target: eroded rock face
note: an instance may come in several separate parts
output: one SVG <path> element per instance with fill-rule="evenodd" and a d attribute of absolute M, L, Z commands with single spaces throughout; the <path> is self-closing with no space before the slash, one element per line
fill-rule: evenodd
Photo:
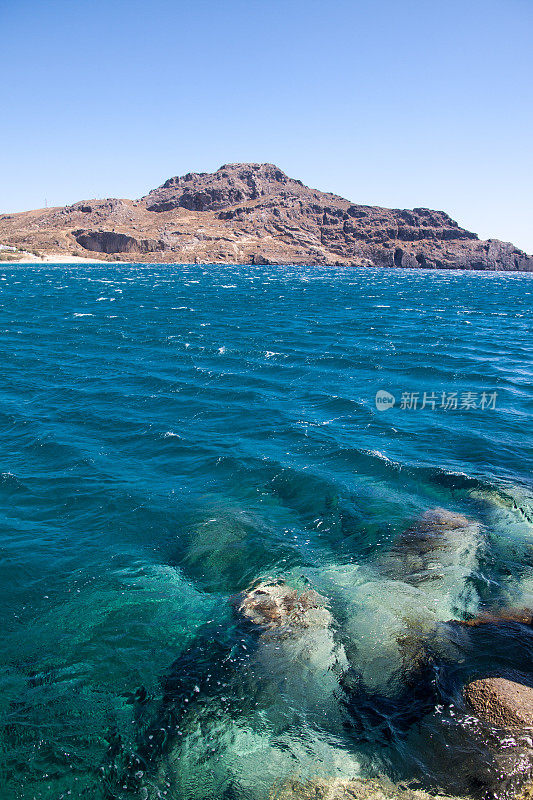
<path fill-rule="evenodd" d="M 500 727 L 520 728 L 533 727 L 533 688 L 519 683 L 501 678 L 484 678 L 469 683 L 464 689 L 464 697 L 471 708 L 485 720 Z"/>
<path fill-rule="evenodd" d="M 476 234 L 464 229 L 444 212 L 419 207 L 411 210 L 382 208 L 355 204 L 339 196 L 310 188 L 289 177 L 273 164 L 227 164 L 212 173 L 193 173 L 171 178 L 142 198 L 135 201 L 112 198 L 79 202 L 67 207 L 0 216 L 0 239 L 14 245 L 47 252 L 70 251 L 77 244 L 72 232 L 83 227 L 84 233 L 105 230 L 133 240 L 98 245 L 93 251 L 111 255 L 135 252 L 139 260 L 152 261 L 246 264 L 292 264 L 493 270 L 533 270 L 533 258 L 510 244 L 494 240 L 480 241 Z M 157 247 L 149 243 L 154 241 L 165 246 Z"/>
<path fill-rule="evenodd" d="M 151 191 L 143 200 L 149 211 L 158 212 L 167 211 L 181 207 L 193 211 L 218 211 L 251 200 L 270 195 L 286 186 L 292 187 L 301 186 L 300 182 L 292 180 L 273 164 L 227 164 L 218 169 L 215 173 L 189 173 L 181 177 L 174 177 L 168 180 L 160 187 Z"/>
<path fill-rule="evenodd" d="M 85 231 L 75 233 L 76 241 L 84 248 L 91 251 L 109 254 L 122 253 L 134 253 L 139 252 L 144 253 L 155 252 L 163 249 L 163 243 L 148 239 L 138 240 L 131 236 L 111 231 Z"/>

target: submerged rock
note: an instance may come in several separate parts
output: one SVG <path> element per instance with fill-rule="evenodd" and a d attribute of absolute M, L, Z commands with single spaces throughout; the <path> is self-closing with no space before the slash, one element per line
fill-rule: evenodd
<path fill-rule="evenodd" d="M 290 588 L 283 582 L 261 582 L 252 590 L 239 596 L 236 603 L 238 613 L 254 624 L 269 629 L 277 629 L 287 626 L 298 629 L 314 627 L 328 627 L 332 621 L 332 615 L 325 606 L 326 599 L 311 589 L 300 594 L 295 590 Z"/>
<path fill-rule="evenodd" d="M 528 626 L 533 626 L 533 609 L 525 608 L 518 609 L 512 608 L 510 609 L 503 609 L 491 611 L 484 611 L 469 620 L 461 621 L 450 621 L 450 624 L 455 624 L 464 627 L 478 627 L 488 625 L 502 626 L 511 623 L 515 623 Z"/>
<path fill-rule="evenodd" d="M 340 731 L 341 724 L 337 695 L 341 692 L 339 684 L 341 677 L 348 668 L 348 662 L 344 648 L 336 639 L 334 618 L 326 605 L 326 599 L 311 589 L 300 594 L 283 581 L 271 582 L 262 581 L 250 591 L 239 596 L 236 601 L 236 610 L 240 616 L 258 628 L 260 632 L 255 661 L 264 679 L 279 687 L 282 696 L 287 698 L 290 706 L 327 721 L 328 728 L 332 725 Z"/>
<path fill-rule="evenodd" d="M 192 509 L 185 522 L 186 534 L 173 556 L 187 575 L 207 593 L 232 595 L 244 589 L 256 578 L 258 571 L 272 560 L 272 531 L 266 522 L 257 513 L 214 493 L 203 498 L 203 508 Z"/>
<path fill-rule="evenodd" d="M 252 589 L 232 598 L 238 625 L 208 629 L 193 649 L 174 664 L 166 681 L 162 706 L 148 731 L 142 753 L 151 764 L 149 780 L 145 784 L 150 800 L 154 800 L 164 794 L 196 800 L 233 795 L 266 799 L 270 788 L 278 776 L 298 773 L 308 779 L 317 774 L 347 778 L 361 773 L 361 767 L 357 758 L 341 746 L 344 718 L 342 709 L 340 679 L 348 665 L 342 646 L 335 640 L 335 623 L 323 597 L 311 590 L 299 592 L 281 580 L 260 582 Z"/>
<path fill-rule="evenodd" d="M 370 567 L 353 564 L 328 567 L 313 577 L 314 584 L 331 598 L 333 611 L 339 623 L 341 636 L 351 666 L 361 677 L 364 685 L 369 691 L 395 695 L 404 693 L 406 684 L 419 669 L 427 664 L 429 651 L 438 652 L 442 657 L 453 658 L 454 649 L 450 643 L 449 631 L 443 624 L 452 617 L 478 613 L 479 599 L 472 578 L 479 568 L 479 557 L 484 543 L 480 525 L 464 516 L 441 508 L 436 508 L 429 511 L 399 536 L 389 551 L 377 558 Z"/>
<path fill-rule="evenodd" d="M 313 671 L 329 673 L 339 676 L 348 666 L 344 648 L 334 639 L 335 621 L 326 604 L 326 598 L 311 589 L 301 593 L 281 581 L 261 582 L 253 589 L 238 596 L 235 601 L 236 610 L 239 616 L 258 628 L 260 633 L 258 654 L 263 662 L 267 656 L 272 666 L 276 661 L 284 674 L 284 681 L 290 681 L 296 666 L 305 664 Z"/>
<path fill-rule="evenodd" d="M 442 508 L 434 508 L 425 512 L 421 518 L 401 535 L 385 558 L 383 566 L 386 570 L 411 583 L 416 584 L 439 578 L 443 569 L 462 564 L 469 568 L 471 562 L 470 553 L 476 551 L 479 543 L 479 525 L 461 514 L 455 513 Z"/>
<path fill-rule="evenodd" d="M 382 572 L 388 576 L 405 582 L 421 589 L 432 598 L 434 608 L 443 622 L 446 618 L 444 609 L 448 608 L 451 616 L 477 612 L 479 600 L 470 580 L 479 567 L 479 557 L 482 545 L 481 525 L 463 515 L 441 508 L 429 509 L 413 526 L 405 531 L 379 563 Z"/>
<path fill-rule="evenodd" d="M 149 800 L 184 798 L 188 800 L 214 800 L 218 798 L 245 798 L 249 800 L 267 800 L 271 795 L 271 788 L 280 775 L 297 774 L 310 779 L 318 773 L 349 779 L 345 776 L 360 774 L 361 770 L 357 760 L 344 748 L 329 741 L 315 730 L 299 731 L 293 729 L 275 737 L 249 724 L 225 720 L 215 726 L 207 721 L 204 727 L 199 727 L 187 735 L 181 746 L 176 746 L 160 764 L 158 772 L 147 785 Z"/>
<path fill-rule="evenodd" d="M 497 726 L 515 728 L 533 727 L 533 688 L 519 683 L 502 678 L 486 678 L 473 681 L 464 688 L 464 695 L 465 699 L 472 709 L 484 719 Z"/>
<path fill-rule="evenodd" d="M 362 780 L 316 779 L 304 783 L 297 780 L 289 780 L 273 788 L 270 795 L 270 800 L 453 800 L 449 796 L 441 794 L 430 794 L 425 791 L 399 787 L 391 783 L 374 780 Z"/>
<path fill-rule="evenodd" d="M 490 532 L 491 570 L 492 584 L 486 588 L 487 599 L 493 607 L 520 609 L 533 607 L 533 495 L 531 491 L 522 486 L 508 484 L 503 486 L 477 481 L 467 494 L 479 504 L 480 511 Z"/>

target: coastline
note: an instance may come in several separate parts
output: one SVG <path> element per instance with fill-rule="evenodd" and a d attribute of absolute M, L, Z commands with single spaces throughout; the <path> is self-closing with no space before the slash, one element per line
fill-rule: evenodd
<path fill-rule="evenodd" d="M 13 259 L 8 259 L 0 261 L 0 264 L 12 265 L 15 264 L 35 264 L 52 263 L 56 264 L 87 263 L 91 264 L 106 263 L 103 259 L 85 258 L 76 256 L 72 256 L 49 254 L 38 257 L 31 253 L 26 253 L 21 258 Z"/>
<path fill-rule="evenodd" d="M 426 208 L 403 209 L 364 205 L 309 187 L 269 163 L 225 164 L 213 173 L 189 173 L 171 178 L 139 199 L 110 198 L 79 201 L 71 205 L 0 215 L 0 249 L 26 251 L 21 257 L 23 263 L 58 250 L 82 263 L 121 260 L 138 263 L 176 263 L 272 265 L 311 265 L 349 268 L 354 266 L 417 269 L 449 269 L 485 271 L 533 271 L 533 257 L 506 241 L 479 239 L 477 234 L 464 228 L 445 212 Z"/>
<path fill-rule="evenodd" d="M 193 266 L 200 263 L 204 266 L 262 266 L 299 267 L 333 267 L 342 265 L 295 262 L 283 262 L 285 261 L 252 264 L 244 261 L 220 261 L 208 260 L 204 262 L 179 260 L 175 261 L 164 261 L 160 260 L 146 261 L 135 258 L 130 259 L 106 258 L 87 258 L 76 256 L 60 254 L 48 254 L 38 257 L 31 253 L 27 253 L 22 258 L 0 260 L 0 266 L 5 265 L 78 264 L 135 264 L 147 267 L 153 265 L 166 265 Z M 427 266 L 423 267 L 401 266 L 363 265 L 355 264 L 345 265 L 357 269 L 380 270 L 393 272 L 424 273 L 471 273 L 471 272 L 488 274 L 531 274 L 531 270 L 527 269 L 508 270 L 484 267 L 441 267 Z"/>

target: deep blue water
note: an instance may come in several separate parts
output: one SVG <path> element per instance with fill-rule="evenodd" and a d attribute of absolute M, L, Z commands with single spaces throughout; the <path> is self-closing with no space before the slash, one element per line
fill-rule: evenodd
<path fill-rule="evenodd" d="M 475 641 L 445 622 L 474 616 L 480 609 L 533 604 L 532 275 L 514 274 L 305 268 L 104 264 L 100 266 L 6 266 L 0 274 L 0 439 L 1 465 L 0 578 L 1 582 L 0 791 L 1 798 L 120 797 L 265 798 L 274 782 L 290 775 L 379 775 L 465 793 L 471 776 L 452 776 L 445 759 L 471 741 L 459 688 L 467 678 L 494 668 L 533 673 L 531 640 L 513 629 L 502 647 L 482 632 Z M 295 659 L 258 657 L 262 644 L 235 616 L 230 597 L 262 578 L 283 578 L 297 588 L 312 586 L 326 598 L 335 621 L 334 638 L 347 653 L 349 671 L 330 697 L 310 672 L 301 681 Z M 382 566 L 405 530 L 436 506 L 467 515 L 476 539 L 468 551 L 434 555 L 440 579 L 392 573 Z M 440 643 L 415 679 L 399 660 L 398 645 L 425 626 L 431 637 L 438 622 Z M 374 400 L 379 389 L 395 395 L 395 407 L 378 412 Z M 418 394 L 417 408 L 402 408 L 402 394 Z"/>

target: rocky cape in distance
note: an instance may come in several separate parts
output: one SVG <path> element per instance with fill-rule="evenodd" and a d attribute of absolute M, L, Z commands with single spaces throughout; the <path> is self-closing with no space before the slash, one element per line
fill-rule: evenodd
<path fill-rule="evenodd" d="M 182 177 L 171 178 L 139 200 L 111 199 L 82 201 L 69 206 L 0 215 L 0 243 L 48 257 L 52 255 L 140 262 L 260 264 L 289 264 L 490 270 L 533 271 L 533 258 L 511 244 L 492 239 L 483 241 L 477 235 L 462 228 L 444 212 L 421 208 L 409 210 L 391 209 L 355 204 L 339 196 L 312 189 L 289 177 L 273 164 L 226 164 L 213 173 L 190 173 Z"/>

